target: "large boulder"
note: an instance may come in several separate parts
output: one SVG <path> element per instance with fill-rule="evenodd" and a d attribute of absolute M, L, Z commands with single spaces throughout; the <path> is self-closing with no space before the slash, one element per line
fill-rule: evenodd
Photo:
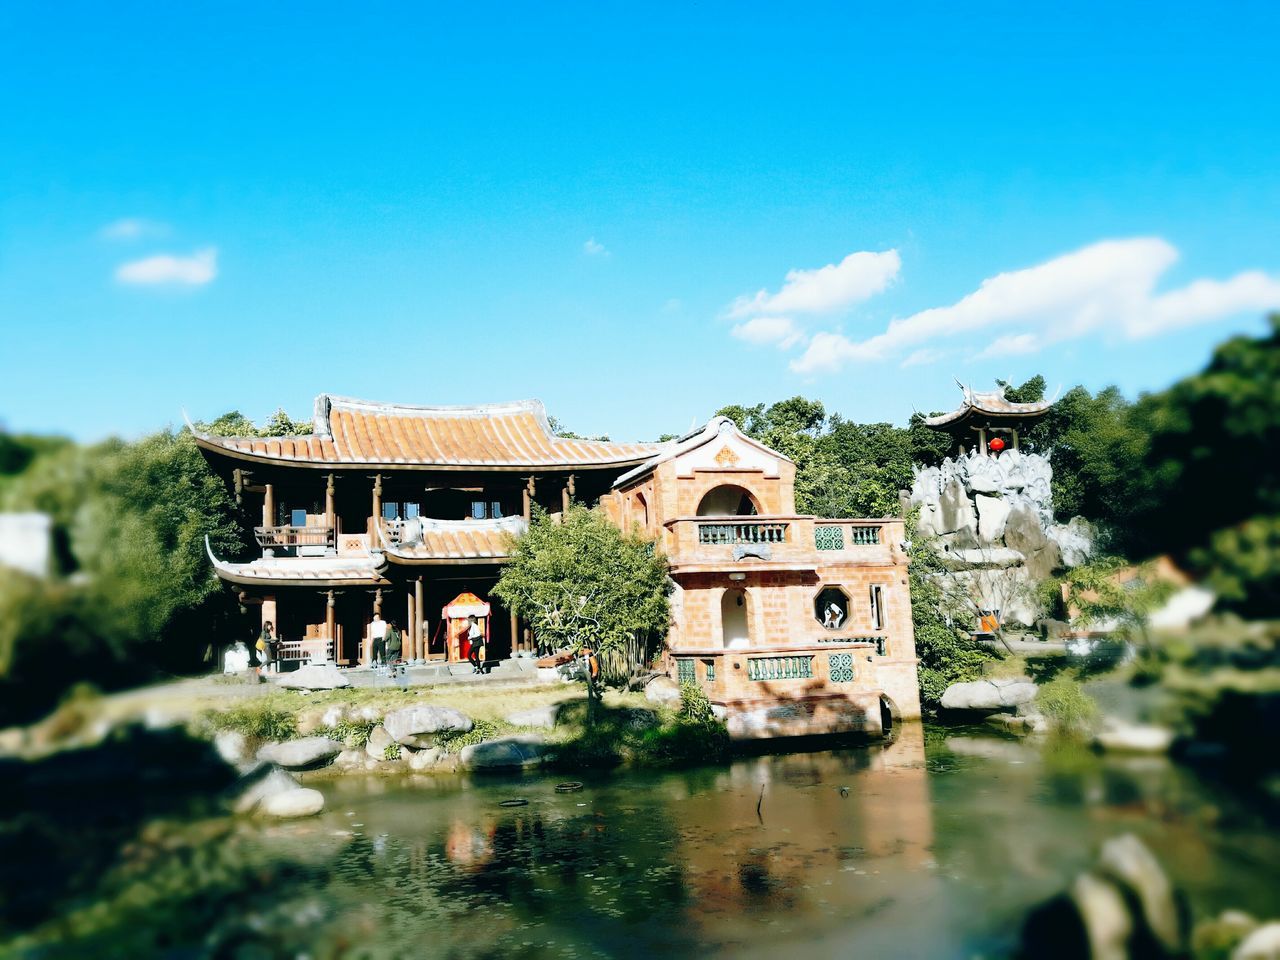
<path fill-rule="evenodd" d="M 312 736 L 295 740 L 266 744 L 260 748 L 257 754 L 258 759 L 276 764 L 287 769 L 308 769 L 326 764 L 344 750 L 344 744 L 322 736 Z"/>
<path fill-rule="evenodd" d="M 250 812 L 257 808 L 267 797 L 297 788 L 299 784 L 292 776 L 275 764 L 262 763 L 243 776 L 230 790 L 230 801 L 233 811 L 241 814 Z"/>
<path fill-rule="evenodd" d="M 1004 540 L 1006 546 L 1019 552 L 1024 556 L 1027 572 L 1033 580 L 1040 581 L 1051 575 L 1061 564 L 1061 556 L 1057 543 L 1050 539 L 1043 527 L 1041 517 L 1032 505 L 1020 502 L 1011 509 L 1005 525 Z"/>
<path fill-rule="evenodd" d="M 977 519 L 971 502 L 963 484 L 959 478 L 954 477 L 945 483 L 938 498 L 939 510 L 937 521 L 941 533 L 949 533 L 964 529 L 977 529 Z"/>
<path fill-rule="evenodd" d="M 973 712 L 986 712 L 1009 711 L 1035 700 L 1037 689 L 1033 681 L 1026 677 L 988 679 L 952 684 L 946 689 L 941 700 L 941 705 L 944 710 Z"/>
<path fill-rule="evenodd" d="M 1103 729 L 1094 736 L 1094 744 L 1103 750 L 1111 752 L 1167 754 L 1176 736 L 1171 729 L 1157 725 L 1124 723 L 1116 720 L 1109 720 Z"/>
<path fill-rule="evenodd" d="M 273 794 L 265 799 L 259 807 L 259 812 L 264 815 L 284 819 L 302 818 L 316 815 L 324 809 L 324 797 L 318 790 L 300 787 Z"/>
<path fill-rule="evenodd" d="M 1134 835 L 1128 834 L 1107 840 L 1103 845 L 1097 867 L 1101 874 L 1111 879 L 1136 897 L 1148 927 L 1165 949 L 1171 953 L 1179 952 L 1186 932 L 1184 918 L 1180 911 L 1172 884 L 1152 852 Z"/>
<path fill-rule="evenodd" d="M 294 671 L 271 676 L 273 681 L 280 686 L 291 689 L 316 690 L 325 690 L 343 688 L 350 686 L 350 682 L 336 665 L 330 662 L 305 665 Z"/>
<path fill-rule="evenodd" d="M 1269 922 L 1259 927 L 1248 934 L 1232 954 L 1232 960 L 1280 960 L 1280 922 Z"/>
<path fill-rule="evenodd" d="M 365 748 L 368 757 L 377 761 L 382 761 L 386 759 L 386 749 L 397 742 L 383 726 L 377 726 L 371 732 Z"/>
<path fill-rule="evenodd" d="M 213 738 L 213 745 L 216 751 L 223 761 L 232 766 L 239 767 L 251 758 L 246 736 L 241 732 L 233 730 L 223 730 L 216 733 Z"/>
<path fill-rule="evenodd" d="M 414 745 L 426 747 L 432 744 L 424 739 L 445 732 L 469 732 L 474 726 L 473 720 L 454 708 L 435 706 L 414 706 L 397 709 L 386 714 L 382 724 L 388 734 L 398 742 L 405 742 L 409 737 L 418 738 Z"/>
<path fill-rule="evenodd" d="M 459 759 L 462 767 L 471 770 L 514 769 L 540 765 L 546 753 L 546 742 L 540 734 L 522 734 L 504 737 L 467 746 L 461 752 Z"/>
<path fill-rule="evenodd" d="M 1010 503 L 1002 497 L 977 494 L 974 499 L 978 516 L 978 534 L 981 539 L 989 543 L 996 543 L 1003 537 L 1006 523 L 1011 511 Z"/>
<path fill-rule="evenodd" d="M 678 707 L 681 701 L 681 694 L 679 685 L 672 677 L 665 675 L 658 675 L 649 681 L 644 690 L 646 699 L 651 702 L 670 707 Z"/>

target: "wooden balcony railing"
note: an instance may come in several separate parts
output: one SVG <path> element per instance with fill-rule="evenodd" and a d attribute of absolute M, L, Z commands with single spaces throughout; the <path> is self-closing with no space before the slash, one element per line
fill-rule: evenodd
<path fill-rule="evenodd" d="M 698 540 L 699 544 L 724 545 L 761 544 L 774 544 L 787 542 L 789 524 L 785 522 L 762 522 L 737 521 L 733 522 L 700 522 L 698 528 Z"/>
<path fill-rule="evenodd" d="M 335 531 L 333 527 L 325 526 L 308 526 L 304 527 L 285 525 L 278 526 L 254 527 L 256 541 L 261 547 L 281 549 L 303 547 L 312 547 L 335 548 Z"/>

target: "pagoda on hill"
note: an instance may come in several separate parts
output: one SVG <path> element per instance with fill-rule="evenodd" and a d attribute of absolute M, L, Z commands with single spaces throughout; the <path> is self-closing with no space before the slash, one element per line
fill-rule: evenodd
<path fill-rule="evenodd" d="M 1044 399 L 1032 402 L 1016 402 L 1005 398 L 1005 387 L 989 392 L 980 392 L 962 384 L 963 398 L 961 405 L 950 413 L 924 418 L 923 422 L 928 427 L 948 433 L 956 439 L 962 456 L 968 444 L 982 455 L 997 454 L 1006 449 L 1019 450 L 1019 433 L 1030 429 L 1048 413 L 1054 401 Z"/>

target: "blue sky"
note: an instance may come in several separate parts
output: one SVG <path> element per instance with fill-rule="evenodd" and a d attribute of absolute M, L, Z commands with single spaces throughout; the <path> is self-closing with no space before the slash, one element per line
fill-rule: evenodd
<path fill-rule="evenodd" d="M 1275 4 L 1104 4 L 1045 9 L 1040 4 L 352 5 L 60 5 L 14 2 L 0 6 L 0 420 L 10 429 L 125 436 L 235 408 L 260 419 L 280 405 L 301 416 L 319 391 L 410 402 L 461 403 L 539 396 L 572 429 L 629 439 L 682 430 L 721 406 L 805 394 L 856 420 L 894 420 L 955 404 L 954 376 L 977 385 L 1043 372 L 1052 384 L 1157 389 L 1203 365 L 1214 343 L 1236 332 L 1262 330 L 1265 309 L 1280 306 L 1280 113 L 1274 72 Z"/>

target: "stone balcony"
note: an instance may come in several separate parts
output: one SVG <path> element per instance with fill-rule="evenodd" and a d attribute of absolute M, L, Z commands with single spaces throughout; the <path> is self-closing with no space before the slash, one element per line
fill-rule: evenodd
<path fill-rule="evenodd" d="M 900 519 L 826 519 L 803 515 L 775 516 L 683 517 L 666 522 L 663 543 L 673 565 L 682 568 L 704 567 L 718 569 L 742 563 L 755 566 L 764 565 L 786 569 L 810 569 L 830 563 L 847 562 L 879 565 L 899 562 L 904 525 Z"/>

